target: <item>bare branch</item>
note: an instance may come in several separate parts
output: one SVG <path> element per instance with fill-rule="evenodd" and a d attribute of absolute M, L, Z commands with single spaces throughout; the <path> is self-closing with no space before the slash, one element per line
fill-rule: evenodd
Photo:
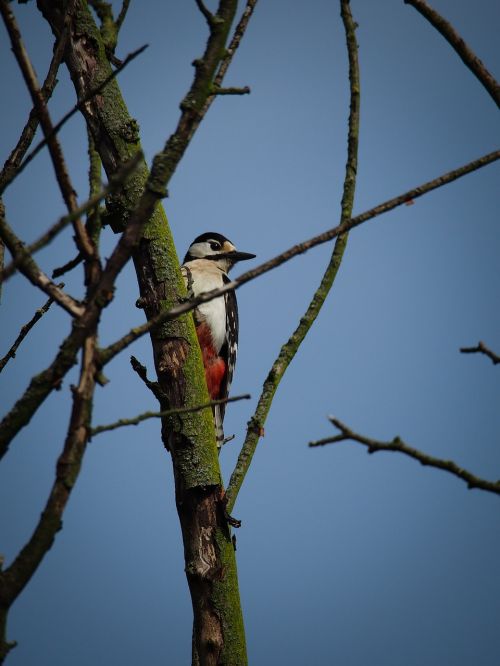
<path fill-rule="evenodd" d="M 60 389 L 64 378 L 67 373 L 75 364 L 77 360 L 77 355 L 85 340 L 87 334 L 85 329 L 77 325 L 74 320 L 72 330 L 60 346 L 57 354 L 52 363 L 45 369 L 32 377 L 26 390 L 0 422 L 0 459 L 6 454 L 11 442 L 23 427 L 27 425 L 40 406 L 52 391 Z"/>
<path fill-rule="evenodd" d="M 264 383 L 257 407 L 249 422 L 245 439 L 227 489 L 227 510 L 231 512 L 242 484 L 251 464 L 257 445 L 264 433 L 264 425 L 271 407 L 275 393 L 289 365 L 292 361 L 317 317 L 332 287 L 340 266 L 347 242 L 348 233 L 343 233 L 338 236 L 330 259 L 320 284 L 313 296 L 306 312 L 288 341 L 283 345 Z M 344 25 L 349 62 L 350 110 L 348 126 L 347 156 L 341 208 L 341 224 L 350 219 L 353 207 L 356 181 L 360 109 L 360 83 L 358 53 L 355 32 L 356 25 L 350 11 L 349 0 L 341 0 L 341 14 Z"/>
<path fill-rule="evenodd" d="M 130 0 L 123 0 L 122 6 L 118 16 L 115 22 L 115 24 L 117 32 L 119 32 L 127 14 L 129 8 L 130 2 Z"/>
<path fill-rule="evenodd" d="M 17 350 L 22 342 L 29 332 L 48 310 L 53 302 L 54 302 L 52 297 L 50 297 L 43 306 L 38 309 L 32 319 L 22 327 L 18 336 L 6 355 L 0 360 L 0 372 L 1 372 L 10 359 L 15 357 Z M 62 283 L 57 286 L 63 289 L 64 283 Z"/>
<path fill-rule="evenodd" d="M 143 421 L 153 418 L 160 418 L 194 412 L 213 407 L 217 405 L 229 403 L 252 398 L 250 394 L 243 394 L 238 396 L 233 396 L 225 399 L 213 400 L 202 405 L 167 410 L 155 412 L 148 411 L 131 418 L 124 418 L 112 423 L 91 428 L 90 435 L 92 437 L 103 432 L 114 430 L 124 426 L 137 425 Z"/>
<path fill-rule="evenodd" d="M 486 68 L 482 62 L 468 46 L 449 22 L 444 19 L 440 14 L 423 0 L 405 0 L 405 4 L 411 5 L 433 25 L 455 50 L 463 62 L 473 73 L 481 83 L 498 106 L 500 106 L 500 85 Z"/>
<path fill-rule="evenodd" d="M 220 87 L 227 71 L 245 33 L 255 8 L 257 4 L 257 0 L 247 0 L 246 6 L 236 27 L 225 55 L 220 64 L 216 75 L 213 82 L 214 86 Z"/>
<path fill-rule="evenodd" d="M 102 91 L 127 65 L 144 51 L 149 46 L 146 44 L 130 53 L 118 67 L 97 86 L 86 95 L 54 125 L 52 132 L 54 136 L 59 132 L 69 119 L 79 111 L 83 110 L 86 104 Z M 20 166 L 18 172 L 19 174 L 47 144 L 50 135 L 38 143 L 36 147 L 30 152 Z"/>
<path fill-rule="evenodd" d="M 310 442 L 309 447 L 317 447 L 345 441 L 355 441 L 367 447 L 370 454 L 380 451 L 396 451 L 404 454 L 418 461 L 423 465 L 441 469 L 457 477 L 466 482 L 469 489 L 477 488 L 500 495 L 500 480 L 495 482 L 483 479 L 460 467 L 454 462 L 437 458 L 424 453 L 419 450 L 409 446 L 400 438 L 396 437 L 390 442 L 381 441 L 366 437 L 353 431 L 338 419 L 330 415 L 329 419 L 334 426 L 340 431 L 338 435 L 332 437 Z"/>
<path fill-rule="evenodd" d="M 46 103 L 39 86 L 35 72 L 21 38 L 20 32 L 15 17 L 6 0 L 0 0 L 0 10 L 11 41 L 12 49 L 22 73 L 34 105 L 44 134 L 47 140 L 49 151 L 60 190 L 69 212 L 73 213 L 77 207 L 76 194 L 71 182 L 61 147 L 53 131 L 53 127 Z M 76 218 L 73 222 L 75 233 L 75 238 L 79 251 L 87 258 L 94 257 L 95 249 L 80 219 Z"/>
<path fill-rule="evenodd" d="M 215 17 L 208 9 L 204 3 L 203 0 L 195 0 L 197 6 L 199 10 L 205 18 L 209 26 L 212 26 L 214 22 L 215 18 Z"/>
<path fill-rule="evenodd" d="M 25 392 L 3 419 L 0 425 L 0 457 L 4 456 L 12 440 L 21 429 L 29 422 L 33 415 L 49 394 L 60 387 L 63 378 L 76 361 L 77 353 L 85 343 L 97 321 L 102 310 L 111 301 L 115 278 L 128 260 L 133 249 L 140 236 L 142 226 L 132 219 L 126 228 L 106 265 L 105 269 L 99 279 L 88 285 L 86 308 L 78 306 L 76 314 L 79 318 L 74 321 L 71 333 L 63 342 L 52 364 L 39 374 L 34 376 Z M 16 260 L 20 251 L 26 253 L 27 257 L 19 260 L 20 268 L 27 273 L 35 267 L 39 270 L 32 258 L 18 239 L 14 235 L 14 241 L 9 249 Z M 3 210 L 0 202 L 0 237 L 4 231 L 2 215 Z M 60 299 L 60 292 L 66 299 L 70 298 L 59 290 L 57 295 Z M 24 265 L 24 261 L 29 262 L 28 270 Z"/>
<path fill-rule="evenodd" d="M 184 314 L 195 309 L 199 304 L 207 302 L 229 291 L 237 289 L 248 282 L 272 270 L 293 258 L 346 232 L 372 219 L 392 210 L 433 190 L 443 186 L 491 163 L 500 159 L 500 150 L 497 150 L 454 170 L 440 176 L 362 213 L 321 234 L 292 247 L 270 260 L 236 278 L 221 288 L 204 293 L 193 299 L 188 300 L 167 311 L 163 311 L 144 324 L 134 328 L 114 343 L 105 349 L 101 350 L 103 363 L 107 363 L 122 350 L 160 324 L 175 319 Z"/>
<path fill-rule="evenodd" d="M 28 583 L 52 545 L 57 533 L 61 528 L 63 514 L 71 493 L 78 477 L 89 436 L 92 411 L 92 399 L 95 387 L 95 350 L 96 336 L 94 331 L 86 338 L 83 351 L 79 383 L 73 390 L 73 403 L 64 448 L 57 462 L 56 475 L 49 497 L 32 536 L 7 569 L 0 573 L 0 587 L 2 591 L 2 608 L 9 608 Z"/>
<path fill-rule="evenodd" d="M 0 175 L 0 192 L 3 192 L 7 186 L 14 178 L 25 154 L 31 144 L 37 130 L 39 122 L 35 106 L 31 111 L 27 122 L 16 145 L 5 162 Z M 63 30 L 57 42 L 49 68 L 47 75 L 41 89 L 41 93 L 45 102 L 50 98 L 57 83 L 57 73 L 64 54 L 69 34 L 69 28 L 71 17 L 71 7 L 68 6 L 65 17 Z"/>
<path fill-rule="evenodd" d="M 160 402 L 166 398 L 165 394 L 161 391 L 159 383 L 149 380 L 147 376 L 147 368 L 142 364 L 138 360 L 135 356 L 131 356 L 130 361 L 132 368 L 143 382 L 147 388 L 151 391 L 158 401 Z"/>
<path fill-rule="evenodd" d="M 218 87 L 214 86 L 212 89 L 214 95 L 241 95 L 250 94 L 251 90 L 248 86 L 242 87 Z"/>
<path fill-rule="evenodd" d="M 82 306 L 75 300 L 60 289 L 54 282 L 50 280 L 40 268 L 26 248 L 7 223 L 5 219 L 5 210 L 2 202 L 0 200 L 0 236 L 11 254 L 19 269 L 31 283 L 38 287 L 48 295 L 68 312 L 73 316 L 80 316 L 84 311 Z"/>
<path fill-rule="evenodd" d="M 81 216 L 95 208 L 98 204 L 110 194 L 118 190 L 126 181 L 129 176 L 136 170 L 143 158 L 143 151 L 139 151 L 133 155 L 131 159 L 122 166 L 109 180 L 108 184 L 102 188 L 99 192 L 93 195 L 72 213 L 62 217 L 39 238 L 30 245 L 26 247 L 28 253 L 33 254 L 47 245 L 74 219 Z M 0 274 L 0 282 L 5 281 L 13 275 L 17 269 L 17 263 L 14 259 Z"/>
<path fill-rule="evenodd" d="M 245 33 L 258 0 L 247 0 L 246 6 L 236 27 L 230 42 L 213 78 L 212 87 L 213 90 L 220 90 L 225 76 L 234 56 Z M 217 95 L 214 91 L 206 100 L 202 112 L 202 117 L 206 114 Z"/>
<path fill-rule="evenodd" d="M 64 275 L 72 270 L 82 263 L 84 260 L 83 254 L 79 252 L 75 257 L 71 259 L 61 266 L 55 268 L 52 272 L 52 279 L 63 276 Z"/>
<path fill-rule="evenodd" d="M 481 353 L 485 355 L 490 358 L 493 364 L 495 365 L 500 363 L 500 356 L 491 350 L 480 340 L 476 347 L 466 347 L 460 348 L 460 352 L 465 354 L 472 353 Z"/>

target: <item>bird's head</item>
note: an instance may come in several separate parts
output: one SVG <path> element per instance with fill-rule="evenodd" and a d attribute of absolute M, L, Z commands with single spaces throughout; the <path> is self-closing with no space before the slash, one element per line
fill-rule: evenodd
<path fill-rule="evenodd" d="M 197 259 L 207 259 L 216 262 L 219 267 L 226 273 L 239 261 L 255 258 L 255 254 L 238 251 L 234 245 L 227 238 L 220 234 L 215 232 L 207 232 L 194 239 L 189 248 L 184 259 L 184 263 Z"/>

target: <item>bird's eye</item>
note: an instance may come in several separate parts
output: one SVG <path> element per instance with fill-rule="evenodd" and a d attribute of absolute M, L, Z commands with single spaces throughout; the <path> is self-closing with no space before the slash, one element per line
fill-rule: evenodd
<path fill-rule="evenodd" d="M 216 251 L 221 249 L 221 245 L 219 242 L 215 241 L 210 241 L 210 246 L 212 250 Z"/>

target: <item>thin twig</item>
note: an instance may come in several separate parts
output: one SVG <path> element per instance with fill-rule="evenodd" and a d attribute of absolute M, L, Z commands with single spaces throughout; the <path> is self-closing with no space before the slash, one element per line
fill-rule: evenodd
<path fill-rule="evenodd" d="M 212 83 L 212 90 L 220 90 L 225 76 L 234 56 L 245 33 L 258 0 L 247 0 L 246 6 L 238 23 L 234 31 L 232 38 L 218 67 Z M 215 92 L 206 99 L 202 112 L 202 118 L 206 113 L 217 96 Z"/>
<path fill-rule="evenodd" d="M 74 299 L 63 291 L 52 281 L 48 277 L 39 267 L 20 239 L 15 234 L 5 219 L 5 212 L 3 204 L 0 199 L 0 236 L 17 264 L 19 269 L 32 284 L 38 287 L 60 305 L 73 316 L 79 316 L 83 314 L 84 310 L 82 306 Z"/>
<path fill-rule="evenodd" d="M 251 91 L 249 86 L 239 87 L 218 87 L 214 86 L 212 89 L 214 95 L 243 95 L 250 94 Z"/>
<path fill-rule="evenodd" d="M 332 437 L 310 442 L 309 447 L 317 447 L 344 441 L 355 441 L 367 447 L 370 454 L 380 451 L 396 451 L 404 454 L 418 461 L 423 465 L 441 469 L 461 479 L 467 483 L 469 489 L 477 488 L 500 495 L 500 481 L 490 481 L 483 479 L 460 467 L 453 461 L 440 459 L 426 454 L 419 450 L 409 446 L 400 438 L 396 437 L 391 441 L 381 441 L 366 437 L 353 431 L 338 419 L 334 417 L 329 417 L 330 422 L 340 431 L 338 435 Z"/>
<path fill-rule="evenodd" d="M 83 350 L 79 383 L 73 390 L 73 400 L 71 414 L 63 450 L 58 459 L 56 468 L 57 472 L 47 501 L 31 537 L 17 555 L 9 567 L 0 573 L 0 587 L 2 591 L 2 603 L 5 608 L 11 605 L 31 579 L 46 554 L 50 549 L 58 532 L 61 528 L 63 513 L 78 478 L 89 437 L 90 423 L 92 415 L 92 399 L 95 387 L 95 354 L 96 334 L 94 330 L 86 338 Z"/>
<path fill-rule="evenodd" d="M 270 260 L 243 274 L 221 288 L 204 293 L 193 299 L 188 300 L 167 311 L 163 311 L 142 325 L 134 328 L 114 343 L 101 351 L 103 363 L 107 363 L 125 348 L 157 326 L 167 321 L 175 319 L 184 314 L 195 309 L 199 305 L 214 299 L 229 291 L 237 289 L 248 282 L 319 245 L 323 244 L 344 233 L 368 221 L 394 209 L 429 192 L 452 182 L 495 161 L 500 159 L 500 150 L 497 150 L 454 170 L 440 176 L 400 195 L 376 206 L 319 235 L 294 246 Z"/>
<path fill-rule="evenodd" d="M 123 0 L 122 6 L 118 16 L 115 22 L 116 30 L 118 32 L 119 32 L 127 14 L 129 8 L 130 2 L 130 0 Z"/>
<path fill-rule="evenodd" d="M 54 301 L 52 297 L 47 300 L 45 304 L 36 311 L 35 314 L 29 322 L 22 326 L 19 334 L 14 343 L 5 356 L 0 361 L 0 372 L 1 372 L 10 359 L 15 357 L 17 350 L 22 342 L 29 332 L 48 310 Z M 64 283 L 60 283 L 58 286 L 63 289 Z"/>
<path fill-rule="evenodd" d="M 118 67 L 97 86 L 86 95 L 53 126 L 53 135 L 56 135 L 71 117 L 83 109 L 86 104 L 103 90 L 127 65 L 144 51 L 150 45 L 146 44 L 130 53 Z M 50 136 L 40 141 L 34 149 L 30 152 L 22 163 L 19 168 L 19 173 L 25 168 L 47 143 Z"/>
<path fill-rule="evenodd" d="M 52 279 L 54 279 L 62 276 L 74 269 L 84 261 L 83 255 L 79 252 L 75 257 L 71 259 L 61 266 L 54 268 L 52 272 Z"/>
<path fill-rule="evenodd" d="M 12 49 L 17 61 L 36 110 L 47 144 L 60 190 L 69 212 L 73 213 L 77 207 L 76 195 L 70 179 L 68 170 L 64 158 L 61 146 L 53 130 L 53 126 L 46 103 L 39 86 L 35 71 L 22 41 L 20 31 L 15 17 L 6 0 L 0 0 L 0 10 L 11 41 Z M 95 249 L 80 219 L 76 218 L 73 222 L 76 243 L 79 250 L 86 258 L 94 257 Z"/>
<path fill-rule="evenodd" d="M 103 187 L 100 191 L 92 196 L 72 213 L 62 217 L 40 237 L 25 249 L 31 254 L 37 252 L 48 244 L 62 231 L 70 224 L 75 217 L 79 217 L 92 210 L 104 199 L 111 193 L 115 192 L 125 183 L 127 179 L 137 168 L 143 158 L 143 151 L 139 151 L 134 154 L 132 158 L 121 167 L 109 180 L 108 184 Z M 0 274 L 0 282 L 5 281 L 13 275 L 17 269 L 17 265 L 16 261 L 11 261 Z"/>
<path fill-rule="evenodd" d="M 487 91 L 498 106 L 500 106 L 500 85 L 486 68 L 482 62 L 469 47 L 449 22 L 443 18 L 440 14 L 423 0 L 405 0 L 405 4 L 411 5 L 433 25 L 454 49 L 464 63 L 473 73 Z"/>
<path fill-rule="evenodd" d="M 216 75 L 213 81 L 213 86 L 220 87 L 227 71 L 246 31 L 250 20 L 257 4 L 257 0 L 247 0 L 246 6 L 238 23 L 235 29 L 225 55 L 220 64 Z"/>
<path fill-rule="evenodd" d="M 90 435 L 92 437 L 103 432 L 113 430 L 124 426 L 137 425 L 143 421 L 153 418 L 160 418 L 199 411 L 219 405 L 251 398 L 250 393 L 237 396 L 230 397 L 223 399 L 213 400 L 202 405 L 191 407 L 186 407 L 155 412 L 149 411 L 143 413 L 133 418 L 124 418 L 112 423 L 91 428 Z"/>
<path fill-rule="evenodd" d="M 161 390 L 158 382 L 155 382 L 148 379 L 147 374 L 147 368 L 142 364 L 138 360 L 135 356 L 131 356 L 130 361 L 132 368 L 137 374 L 143 382 L 147 388 L 151 391 L 159 402 L 165 399 L 165 396 Z"/>
<path fill-rule="evenodd" d="M 13 149 L 5 162 L 0 175 L 0 193 L 4 192 L 6 188 L 14 178 L 23 158 L 30 146 L 36 133 L 39 123 L 35 107 L 33 107 L 30 112 L 28 120 L 14 149 Z M 71 18 L 71 7 L 69 4 L 66 11 L 64 28 L 56 44 L 51 62 L 45 79 L 41 89 L 41 93 L 45 102 L 50 98 L 54 89 L 57 84 L 57 73 L 63 57 L 69 35 L 70 22 Z"/>
<path fill-rule="evenodd" d="M 230 512 L 234 506 L 237 496 L 248 471 L 257 446 L 264 433 L 264 426 L 277 389 L 288 367 L 294 358 L 306 336 L 314 323 L 332 287 L 340 267 L 347 242 L 348 233 L 338 235 L 328 264 L 319 286 L 315 292 L 307 309 L 289 340 L 283 345 L 266 379 L 255 411 L 249 422 L 245 438 L 227 489 L 227 510 Z M 341 224 L 350 219 L 353 207 L 356 181 L 360 110 L 360 83 L 358 53 L 355 33 L 356 25 L 351 14 L 348 0 L 341 0 L 341 14 L 344 25 L 349 64 L 350 102 L 350 111 L 348 125 L 347 155 L 341 207 Z"/>
<path fill-rule="evenodd" d="M 500 363 L 500 356 L 487 347 L 481 340 L 476 347 L 466 347 L 460 348 L 460 352 L 465 354 L 472 353 L 481 353 L 485 355 L 490 358 L 493 364 L 496 365 Z"/>
<path fill-rule="evenodd" d="M 199 10 L 205 18 L 209 26 L 212 26 L 215 18 L 213 14 L 210 12 L 203 1 L 204 0 L 195 0 L 197 6 Z"/>

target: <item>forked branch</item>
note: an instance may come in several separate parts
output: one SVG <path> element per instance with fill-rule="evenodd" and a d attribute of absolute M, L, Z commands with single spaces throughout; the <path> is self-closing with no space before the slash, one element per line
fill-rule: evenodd
<path fill-rule="evenodd" d="M 418 461 L 423 465 L 443 470 L 466 482 L 469 489 L 476 488 L 500 495 L 500 481 L 490 481 L 483 479 L 460 467 L 453 461 L 436 458 L 410 446 L 397 436 L 392 441 L 383 441 L 370 438 L 355 432 L 338 419 L 332 416 L 328 419 L 340 432 L 335 436 L 310 442 L 309 446 L 313 448 L 346 441 L 353 441 L 366 446 L 369 454 L 381 451 L 394 451 L 399 452 Z"/>
<path fill-rule="evenodd" d="M 476 353 L 480 353 L 486 355 L 491 360 L 494 365 L 500 364 L 500 356 L 490 349 L 480 340 L 476 347 L 466 347 L 460 348 L 460 352 L 467 354 Z"/>

